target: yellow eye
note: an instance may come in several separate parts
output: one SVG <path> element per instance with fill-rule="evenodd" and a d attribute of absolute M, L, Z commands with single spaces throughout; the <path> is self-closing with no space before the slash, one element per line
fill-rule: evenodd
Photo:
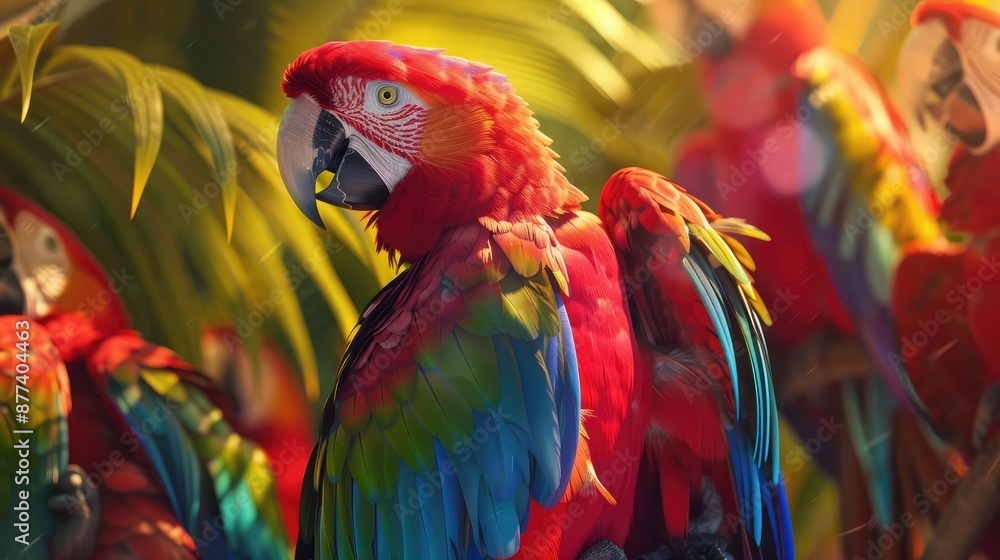
<path fill-rule="evenodd" d="M 391 106 L 395 104 L 398 99 L 398 89 L 389 85 L 380 87 L 377 93 L 377 97 L 380 104 L 384 106 Z"/>

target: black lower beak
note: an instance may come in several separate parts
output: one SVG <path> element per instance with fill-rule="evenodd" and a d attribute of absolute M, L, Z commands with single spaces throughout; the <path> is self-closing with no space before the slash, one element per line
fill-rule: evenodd
<path fill-rule="evenodd" d="M 372 210 L 380 208 L 385 202 L 390 192 L 380 177 L 362 156 L 351 148 L 347 148 L 339 160 L 334 159 L 326 169 L 334 172 L 334 178 L 328 187 L 316 194 L 316 199 L 323 202 L 354 210 Z"/>
<path fill-rule="evenodd" d="M 292 198 L 303 213 L 318 225 L 323 226 L 316 204 L 317 200 L 345 208 L 357 210 L 372 210 L 381 208 L 391 191 L 369 162 L 352 147 L 344 125 L 337 117 L 322 108 L 308 96 L 301 96 L 292 101 L 287 108 L 278 132 L 278 163 L 284 183 Z M 324 170 L 333 172 L 334 177 L 330 184 L 317 194 L 316 189 L 317 176 Z"/>
<path fill-rule="evenodd" d="M 27 304 L 25 294 L 18 277 L 13 268 L 13 245 L 11 236 L 5 227 L 0 224 L 0 315 L 25 315 Z"/>
<path fill-rule="evenodd" d="M 12 270 L 8 270 L 0 281 L 0 315 L 23 315 L 26 311 L 26 301 L 24 292 L 17 276 Z"/>

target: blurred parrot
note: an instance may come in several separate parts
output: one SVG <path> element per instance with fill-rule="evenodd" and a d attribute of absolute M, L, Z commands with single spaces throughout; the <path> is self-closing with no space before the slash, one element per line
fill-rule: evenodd
<path fill-rule="evenodd" d="M 210 381 L 166 349 L 147 342 L 128 328 L 128 318 L 116 295 L 126 280 L 127 268 L 107 274 L 67 227 L 32 201 L 8 188 L 0 189 L 0 223 L 9 234 L 12 259 L 3 288 L 5 302 L 44 327 L 67 370 L 72 408 L 68 416 L 68 460 L 82 467 L 90 487 L 96 488 L 100 512 L 92 552 L 74 549 L 72 557 L 117 558 L 121 556 L 151 558 L 280 558 L 288 556 L 289 546 L 276 501 L 267 455 L 233 429 L 239 424 L 228 410 L 229 404 Z"/>
<path fill-rule="evenodd" d="M 1000 262 L 996 261 L 1000 246 L 1000 215 L 994 207 L 997 189 L 994 180 L 1000 169 L 1000 75 L 996 72 L 1000 54 L 1000 7 L 995 2 L 973 1 L 925 1 L 914 10 L 912 30 L 900 54 L 899 82 L 911 114 L 926 128 L 935 120 L 958 142 L 945 181 L 950 192 L 942 206 L 941 219 L 950 231 L 966 235 L 968 241 L 940 246 L 913 246 L 904 265 L 910 278 L 899 277 L 897 290 L 911 289 L 906 298 L 899 297 L 899 309 L 911 309 L 912 336 L 906 357 L 921 369 L 924 386 L 917 389 L 922 393 L 937 394 L 939 398 L 924 397 L 940 431 L 973 455 L 993 432 L 1000 407 L 1000 355 L 994 334 L 996 313 L 1000 311 Z"/>
<path fill-rule="evenodd" d="M 6 505 L 2 536 L 9 550 L 16 550 L 18 559 L 71 559 L 94 548 L 94 529 L 99 513 L 99 504 L 87 486 L 86 475 L 78 466 L 69 464 L 67 419 L 71 409 L 69 381 L 65 367 L 47 331 L 40 324 L 5 307 L 0 319 L 0 393 L 5 427 L 0 445 L 0 470 L 8 474 L 0 488 L 0 499 Z M 11 283 L 10 238 L 4 235 L 5 296 L 18 288 Z M 4 305 L 15 304 L 17 297 L 4 297 Z"/>
<path fill-rule="evenodd" d="M 934 120 L 957 142 L 945 182 L 950 192 L 942 205 L 941 220 L 951 232 L 965 235 L 964 241 L 928 246 L 917 244 L 909 248 L 897 279 L 897 305 L 901 318 L 908 311 L 910 337 L 902 357 L 910 361 L 917 391 L 923 396 L 940 433 L 954 442 L 972 458 L 991 440 L 995 440 L 1000 404 L 1000 361 L 994 333 L 996 312 L 1000 310 L 1000 263 L 996 262 L 1000 244 L 1000 216 L 992 206 L 996 191 L 993 179 L 1000 170 L 1000 74 L 996 73 L 1000 52 L 1000 7 L 994 2 L 974 1 L 927 1 L 918 5 L 913 14 L 913 28 L 901 50 L 898 77 L 911 116 L 927 129 Z M 1000 556 L 1000 541 L 997 537 L 1000 519 L 994 518 L 978 548 L 990 558 Z"/>
<path fill-rule="evenodd" d="M 757 260 L 755 279 L 775 322 L 766 334 L 775 358 L 781 404 L 803 440 L 836 441 L 822 446 L 814 455 L 841 482 L 846 555 L 871 555 L 873 546 L 890 558 L 920 554 L 919 528 L 943 508 L 946 498 L 925 508 L 909 500 L 926 484 L 939 479 L 948 467 L 942 447 L 924 428 L 925 409 L 914 393 L 904 366 L 896 359 L 900 348 L 889 289 L 906 243 L 938 241 L 942 235 L 935 220 L 940 202 L 914 153 L 898 113 L 864 63 L 825 44 L 823 15 L 814 0 L 662 0 L 652 3 L 652 15 L 697 58 L 696 63 L 709 114 L 708 128 L 688 138 L 675 169 L 675 179 L 724 215 L 741 217 L 767 231 L 774 241 L 765 245 L 751 238 L 746 247 Z M 824 352 L 830 359 L 801 368 L 802 354 L 843 344 L 846 339 L 857 351 Z M 892 538 L 887 551 L 879 537 L 907 512 L 915 521 L 901 527 L 907 538 Z"/>
<path fill-rule="evenodd" d="M 243 434 L 258 444 L 271 459 L 271 469 L 275 476 L 277 494 L 288 535 L 297 535 L 301 489 L 311 450 L 315 443 L 315 429 L 313 405 L 305 394 L 301 378 L 282 349 L 268 339 L 261 341 L 256 360 L 245 348 L 245 341 L 231 327 L 205 329 L 202 335 L 202 371 L 221 387 L 234 402 L 233 410 L 239 417 Z"/>
<path fill-rule="evenodd" d="M 278 131 L 278 155 L 282 178 L 302 212 L 322 227 L 317 201 L 370 212 L 378 246 L 409 266 L 368 305 L 343 358 L 304 485 L 297 558 L 427 558 L 619 559 L 644 553 L 663 558 L 786 558 L 790 548 L 787 505 L 775 460 L 778 453 L 776 413 L 753 289 L 745 270 L 752 262 L 730 234 L 764 235 L 740 222 L 722 219 L 662 177 L 642 169 L 623 170 L 608 180 L 600 219 L 579 209 L 585 196 L 568 182 L 534 116 L 504 76 L 481 64 L 443 55 L 441 51 L 370 41 L 326 44 L 303 53 L 286 70 L 282 89 L 291 100 Z M 317 180 L 332 170 L 330 185 L 316 193 Z"/>

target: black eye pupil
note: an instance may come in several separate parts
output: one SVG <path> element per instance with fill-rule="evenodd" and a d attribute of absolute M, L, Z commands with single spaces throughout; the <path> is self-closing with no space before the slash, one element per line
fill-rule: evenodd
<path fill-rule="evenodd" d="M 385 91 L 384 93 L 383 91 L 383 98 L 388 100 L 391 96 L 391 94 L 389 91 Z"/>
<path fill-rule="evenodd" d="M 51 251 L 55 251 L 57 246 L 56 240 L 52 237 L 47 237 L 45 240 L 45 246 L 47 250 Z"/>

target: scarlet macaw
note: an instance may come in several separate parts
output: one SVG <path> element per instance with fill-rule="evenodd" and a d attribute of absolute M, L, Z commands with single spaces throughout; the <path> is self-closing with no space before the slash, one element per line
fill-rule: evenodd
<path fill-rule="evenodd" d="M 707 1 L 703 0 L 662 0 L 654 4 L 654 14 L 689 23 L 684 32 L 705 42 L 696 63 L 708 108 L 709 127 L 688 139 L 674 172 L 677 180 L 724 215 L 741 217 L 767 231 L 774 241 L 764 244 L 750 238 L 746 245 L 758 264 L 754 277 L 767 305 L 777 315 L 766 335 L 779 363 L 791 364 L 779 379 L 779 389 L 807 385 L 806 396 L 787 403 L 785 410 L 805 442 L 819 436 L 823 420 L 841 426 L 840 445 L 821 445 L 817 457 L 842 483 L 843 520 L 848 555 L 865 555 L 883 531 L 907 512 L 923 520 L 932 509 L 915 508 L 909 498 L 944 472 L 946 462 L 936 441 L 924 431 L 925 409 L 911 386 L 905 366 L 897 360 L 900 344 L 891 306 L 890 287 L 905 244 L 941 239 L 936 221 L 937 197 L 913 151 L 896 110 L 872 74 L 858 59 L 825 44 L 825 19 L 814 0 Z M 796 356 L 818 341 L 820 345 L 853 340 L 863 352 L 862 367 L 827 380 L 822 372 L 847 369 L 840 364 L 823 363 L 818 371 L 795 370 Z M 892 547 L 920 550 L 912 530 L 907 539 L 891 539 Z"/>
<path fill-rule="evenodd" d="M 121 289 L 66 226 L 31 200 L 5 187 L 0 190 L 0 224 L 7 230 L 13 255 L 4 289 L 5 302 L 33 320 L 40 352 L 47 335 L 68 373 L 69 389 L 59 383 L 60 397 L 73 400 L 68 417 L 68 461 L 81 466 L 90 491 L 96 488 L 100 513 L 95 532 L 71 552 L 74 558 L 115 558 L 123 555 L 150 558 L 286 558 L 290 550 L 274 494 L 274 482 L 265 453 L 234 430 L 235 421 L 224 398 L 207 379 L 166 349 L 150 343 L 128 328 L 128 318 L 114 291 Z"/>
<path fill-rule="evenodd" d="M 585 196 L 568 182 L 535 118 L 504 76 L 481 64 L 441 55 L 441 51 L 364 41 L 326 44 L 303 53 L 286 71 L 282 89 L 291 100 L 278 133 L 279 168 L 291 195 L 305 215 L 322 225 L 316 201 L 371 212 L 379 246 L 411 266 L 377 295 L 364 312 L 343 359 L 305 482 L 297 558 L 576 558 L 594 543 L 587 557 L 622 558 L 662 544 L 689 557 L 780 557 L 789 550 L 786 503 L 775 463 L 778 443 L 767 359 L 751 303 L 757 300 L 745 270 L 751 261 L 729 233 L 762 235 L 739 222 L 723 220 L 664 178 L 641 169 L 623 170 L 608 181 L 600 219 L 579 209 Z M 331 183 L 317 194 L 315 181 L 325 169 L 335 173 Z M 629 273 L 634 279 L 632 298 L 622 293 Z"/>
<path fill-rule="evenodd" d="M 995 70 L 999 52 L 995 38 L 1000 34 L 1000 10 L 993 2 L 969 1 L 929 1 L 919 4 L 913 15 L 913 28 L 900 55 L 899 80 L 912 114 L 924 125 L 929 117 L 940 122 L 959 142 L 945 180 L 950 192 L 942 207 L 941 220 L 951 231 L 968 235 L 968 243 L 939 247 L 914 246 L 906 264 L 912 273 L 898 278 L 898 291 L 907 290 L 911 297 L 899 300 L 900 309 L 912 308 L 914 300 L 924 302 L 923 309 L 913 310 L 909 331 L 925 338 L 912 345 L 910 359 L 923 367 L 918 378 L 929 394 L 943 385 L 952 389 L 940 392 L 934 408 L 940 429 L 971 452 L 981 443 L 998 407 L 996 382 L 1000 380 L 1000 358 L 994 336 L 995 314 L 1000 308 L 1000 264 L 995 260 L 1000 243 L 993 178 L 1000 167 L 1000 85 Z M 981 421 L 977 424 L 974 413 L 985 390 Z"/>
<path fill-rule="evenodd" d="M 45 328 L 25 316 L 16 314 L 19 309 L 6 306 L 0 319 L 0 408 L 5 429 L 0 440 L 0 470 L 10 475 L 0 486 L 0 501 L 6 505 L 2 536 L 9 550 L 16 550 L 19 558 L 34 559 L 72 559 L 81 550 L 93 548 L 94 529 L 99 511 L 99 503 L 89 495 L 84 472 L 78 467 L 69 465 L 67 418 L 71 409 L 69 385 L 66 369 Z M 2 239 L 5 272 L 4 305 L 16 305 L 18 286 L 12 282 L 10 240 L 6 235 Z"/>
<path fill-rule="evenodd" d="M 899 79 L 910 113 L 925 127 L 930 119 L 936 120 L 958 141 L 945 182 L 950 192 L 942 205 L 941 220 L 950 231 L 966 236 L 963 242 L 929 245 L 913 244 L 901 266 L 896 285 L 898 315 L 908 320 L 900 325 L 901 334 L 909 337 L 903 358 L 910 362 L 915 387 L 928 406 L 938 431 L 972 457 L 995 435 L 1000 397 L 1000 364 L 995 339 L 995 314 L 1000 308 L 1000 265 L 996 258 L 1000 243 L 993 179 L 1000 170 L 1000 113 L 997 108 L 1000 85 L 996 72 L 1000 31 L 1000 11 L 995 2 L 973 1 L 929 1 L 919 4 L 913 14 L 913 28 L 900 54 Z M 1000 555 L 1000 541 L 986 537 L 979 549 L 989 557 Z"/>

